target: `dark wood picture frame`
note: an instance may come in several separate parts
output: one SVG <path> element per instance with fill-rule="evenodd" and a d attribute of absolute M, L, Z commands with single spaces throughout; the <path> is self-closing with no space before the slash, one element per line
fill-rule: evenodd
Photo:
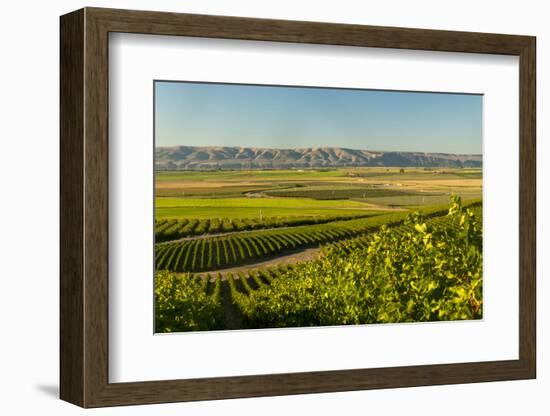
<path fill-rule="evenodd" d="M 60 110 L 61 160 L 60 173 L 60 395 L 62 399 L 83 407 L 90 407 L 345 391 L 385 388 L 527 379 L 536 377 L 536 285 L 535 266 L 536 233 L 535 64 L 536 39 L 526 36 L 444 31 L 308 22 L 92 8 L 86 8 L 62 16 L 60 20 L 60 64 L 61 70 Z M 115 32 L 355 46 L 510 55 L 519 56 L 520 75 L 519 130 L 520 183 L 519 188 L 519 359 L 515 360 L 281 374 L 123 383 L 109 383 L 108 372 L 108 54 L 108 35 Z"/>

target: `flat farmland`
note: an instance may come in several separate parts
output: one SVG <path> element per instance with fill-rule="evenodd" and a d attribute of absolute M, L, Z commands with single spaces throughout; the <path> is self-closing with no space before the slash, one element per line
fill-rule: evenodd
<path fill-rule="evenodd" d="M 156 172 L 156 179 L 157 183 L 180 181 L 196 181 L 207 182 L 212 180 L 216 181 L 225 180 L 233 181 L 262 180 L 296 180 L 323 179 L 342 176 L 343 172 L 337 169 L 323 170 L 288 170 L 230 170 L 208 171 L 164 171 Z"/>
<path fill-rule="evenodd" d="M 359 214 L 364 210 L 396 208 L 448 203 L 450 195 L 459 195 L 465 200 L 482 198 L 482 169 L 375 168 L 348 168 L 313 170 L 251 170 L 219 171 L 157 171 L 155 185 L 157 219 L 190 217 L 195 218 L 236 218 L 241 217 L 254 218 L 262 216 L 305 216 L 349 214 Z"/>
<path fill-rule="evenodd" d="M 339 215 L 339 214 L 356 215 L 364 214 L 368 211 L 376 210 L 369 204 L 352 200 L 339 201 L 329 200 L 318 200 L 306 198 L 260 197 L 217 198 L 192 198 L 156 198 L 156 216 L 157 220 L 169 218 L 248 218 L 271 217 L 316 216 Z"/>

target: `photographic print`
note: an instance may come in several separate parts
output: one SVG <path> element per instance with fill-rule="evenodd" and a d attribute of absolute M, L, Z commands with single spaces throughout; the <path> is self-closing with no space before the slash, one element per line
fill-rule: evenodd
<path fill-rule="evenodd" d="M 170 81 L 154 81 L 155 202 L 155 333 L 468 320 L 482 319 L 482 133 L 483 95 L 470 94 Z"/>

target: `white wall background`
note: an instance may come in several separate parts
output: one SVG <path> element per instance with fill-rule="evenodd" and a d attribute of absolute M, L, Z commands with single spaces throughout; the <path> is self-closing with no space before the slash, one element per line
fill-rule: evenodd
<path fill-rule="evenodd" d="M 0 316 L 2 340 L 0 344 L 0 409 L 2 414 L 42 414 L 71 415 L 85 413 L 81 409 L 58 400 L 58 179 L 59 169 L 58 124 L 59 53 L 58 16 L 84 6 L 95 6 L 302 20 L 537 35 L 538 59 L 538 251 L 539 359 L 537 380 L 330 394 L 324 394 L 90 410 L 87 414 L 118 415 L 249 415 L 309 414 L 330 415 L 337 413 L 356 414 L 461 415 L 465 414 L 502 415 L 522 414 L 545 415 L 550 411 L 550 362 L 545 355 L 549 332 L 543 330 L 549 311 L 542 303 L 550 300 L 550 286 L 543 281 L 549 262 L 543 258 L 545 245 L 550 237 L 550 227 L 541 212 L 550 210 L 550 202 L 542 190 L 550 172 L 542 164 L 550 162 L 550 147 L 544 140 L 545 102 L 550 101 L 550 88 L 545 63 L 550 54 L 550 31 L 546 2 L 526 0 L 513 2 L 504 0 L 445 2 L 435 0 L 367 2 L 363 1 L 233 0 L 224 2 L 213 0 L 158 0 L 82 1 L 54 0 L 46 2 L 20 0 L 3 4 L 0 20 L 2 60 L 0 67 L 0 137 L 2 141 L 0 156 L 2 199 L 0 206 L 1 269 Z"/>

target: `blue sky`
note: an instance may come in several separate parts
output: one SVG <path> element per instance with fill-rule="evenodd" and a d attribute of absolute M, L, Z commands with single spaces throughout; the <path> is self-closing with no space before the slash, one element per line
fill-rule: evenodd
<path fill-rule="evenodd" d="M 482 95 L 315 88 L 173 82 L 155 81 L 155 146 L 187 145 L 192 146 L 224 146 L 290 148 L 331 146 L 360 149 L 480 154 L 482 150 Z"/>

